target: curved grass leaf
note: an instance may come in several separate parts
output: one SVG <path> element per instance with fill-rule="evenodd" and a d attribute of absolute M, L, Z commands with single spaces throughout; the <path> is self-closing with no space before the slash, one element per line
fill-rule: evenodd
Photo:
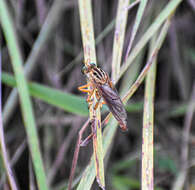
<path fill-rule="evenodd" d="M 48 189 L 48 187 L 42 159 L 39 145 L 38 136 L 36 129 L 35 119 L 34 117 L 33 110 L 28 88 L 26 79 L 24 75 L 23 61 L 21 56 L 20 54 L 19 47 L 17 42 L 16 35 L 14 29 L 13 22 L 9 13 L 7 5 L 7 1 L 3 0 L 0 0 L 0 18 L 2 29 L 3 30 L 8 49 L 11 60 L 12 65 L 16 79 L 19 95 L 20 103 L 22 114 L 24 124 L 27 135 L 29 147 L 30 149 L 32 160 L 39 189 L 46 190 Z"/>
<path fill-rule="evenodd" d="M 32 82 L 28 82 L 29 91 L 32 96 L 42 100 L 52 105 L 56 106 L 65 110 L 66 111 L 83 116 L 88 116 L 88 108 L 85 99 L 75 95 L 63 92 L 59 90 L 54 89 L 43 85 Z M 16 82 L 13 76 L 4 72 L 2 74 L 2 82 L 10 86 L 15 87 L 16 87 Z"/>
<path fill-rule="evenodd" d="M 49 87 L 33 82 L 28 82 L 29 89 L 30 95 L 34 97 L 44 101 L 45 102 L 60 108 L 68 112 L 82 116 L 88 116 L 88 106 L 86 102 L 85 98 L 78 96 L 65 92 Z M 5 72 L 3 72 L 2 75 L 2 81 L 3 83 L 12 87 L 16 87 L 16 82 L 13 76 L 12 75 Z M 126 107 L 127 112 L 137 112 L 141 110 L 142 110 L 143 104 L 142 102 L 138 102 L 136 103 L 132 103 L 129 105 L 124 106 Z M 103 105 L 102 112 L 103 113 L 104 113 L 109 110 L 108 109 L 106 105 Z"/>
<path fill-rule="evenodd" d="M 127 59 L 127 60 L 126 64 L 123 64 L 122 68 L 121 66 L 120 74 L 117 79 L 116 81 L 118 81 L 125 72 L 133 62 L 134 60 L 140 52 L 141 50 L 147 43 L 157 31 L 163 23 L 169 16 L 173 14 L 178 5 L 183 1 L 181 0 L 171 0 L 160 13 L 154 21 L 141 38 L 132 50 L 131 53 Z"/>
<path fill-rule="evenodd" d="M 128 16 L 128 9 L 127 9 L 129 2 L 128 0 L 119 0 L 118 4 L 116 22 L 115 30 L 113 47 L 112 58 L 112 78 L 114 81 L 117 77 L 120 71 L 120 67 L 122 55 L 123 46 L 124 42 L 126 25 Z"/>
<path fill-rule="evenodd" d="M 141 0 L 141 2 L 140 2 L 136 17 L 135 22 L 133 26 L 133 28 L 129 43 L 125 59 L 126 61 L 127 59 L 132 46 L 134 40 L 139 27 L 141 22 L 142 16 L 143 18 L 144 11 L 146 7 L 147 3 L 147 0 Z"/>

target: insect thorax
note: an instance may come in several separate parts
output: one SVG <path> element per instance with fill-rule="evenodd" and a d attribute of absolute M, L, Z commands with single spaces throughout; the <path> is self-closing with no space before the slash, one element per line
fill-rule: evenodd
<path fill-rule="evenodd" d="M 104 84 L 107 82 L 108 78 L 108 74 L 100 68 L 96 67 L 92 69 L 91 72 L 91 76 L 93 80 L 97 83 Z"/>

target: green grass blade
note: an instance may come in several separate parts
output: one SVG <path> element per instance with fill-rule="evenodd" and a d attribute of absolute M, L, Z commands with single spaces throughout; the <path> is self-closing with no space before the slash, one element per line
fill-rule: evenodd
<path fill-rule="evenodd" d="M 127 60 L 126 64 L 124 64 L 121 68 L 120 74 L 117 80 L 116 80 L 117 82 L 120 78 L 128 68 L 133 62 L 134 60 L 140 52 L 141 50 L 151 38 L 157 31 L 165 20 L 174 12 L 177 7 L 182 1 L 183 0 L 171 0 L 173 1 L 169 1 L 169 2 L 165 8 L 163 9 L 159 15 L 148 29 L 136 45 L 133 49 L 130 55 Z"/>
<path fill-rule="evenodd" d="M 143 16 L 145 8 L 147 4 L 147 0 L 141 0 L 140 4 L 139 5 L 139 6 L 135 20 L 135 23 L 133 27 L 132 32 L 130 39 L 130 40 L 127 51 L 126 55 L 125 60 L 126 61 L 128 57 L 130 51 L 134 40 L 140 24 L 141 22 L 141 20 Z"/>
<path fill-rule="evenodd" d="M 15 37 L 13 26 L 6 4 L 4 0 L 0 0 L 0 19 L 4 34 L 7 42 L 8 48 L 12 62 L 13 67 L 16 79 L 19 95 L 24 123 L 28 138 L 28 141 L 30 149 L 36 177 L 39 188 L 40 189 L 44 190 L 48 189 L 42 160 L 39 146 L 38 137 L 36 129 L 35 119 L 34 118 L 32 106 L 30 98 L 27 83 L 24 74 L 24 72 L 22 64 L 23 63 Z"/>
<path fill-rule="evenodd" d="M 154 188 L 153 186 L 154 182 L 153 169 L 154 165 L 153 156 L 153 148 L 154 120 L 154 101 L 155 89 L 156 69 L 156 58 L 152 63 L 151 67 L 148 72 L 146 79 L 145 93 L 144 104 L 143 126 L 142 138 L 143 136 L 142 148 L 142 189 L 145 190 L 153 190 Z M 150 50 L 150 56 L 156 39 L 155 36 L 152 40 Z"/>
<path fill-rule="evenodd" d="M 60 108 L 68 112 L 82 116 L 88 116 L 88 106 L 86 102 L 85 98 L 71 94 L 49 87 L 33 82 L 28 82 L 28 86 L 31 97 L 32 96 L 52 105 Z M 16 82 L 13 76 L 4 72 L 2 74 L 2 82 L 7 85 L 12 87 L 16 87 Z M 127 111 L 131 113 L 138 112 L 142 110 L 143 105 L 142 101 L 137 103 L 131 103 L 130 105 L 126 105 L 125 107 Z M 101 112 L 108 111 L 108 108 L 104 104 Z M 185 113 L 185 109 L 180 108 L 182 109 L 182 114 Z M 176 110 L 177 112 L 177 109 L 172 110 Z"/>
<path fill-rule="evenodd" d="M 118 7 L 116 21 L 115 33 L 114 38 L 114 42 L 112 56 L 112 78 L 114 81 L 117 77 L 120 71 L 120 66 L 122 55 L 123 46 L 124 42 L 125 32 L 128 15 L 128 9 L 127 9 L 129 2 L 128 0 L 119 0 L 118 3 Z"/>
<path fill-rule="evenodd" d="M 81 26 L 82 38 L 84 53 L 84 57 L 85 63 L 93 62 L 93 63 L 97 64 L 96 61 L 95 43 L 93 25 L 91 2 L 90 0 L 79 0 L 78 2 L 79 6 L 80 20 Z M 93 138 L 93 145 L 95 162 L 96 174 L 96 178 L 99 185 L 102 189 L 105 189 L 105 185 L 104 168 L 103 158 L 102 137 L 101 118 L 100 107 L 98 107 L 95 111 L 94 108 L 95 104 L 96 106 L 97 100 L 94 92 L 93 97 L 93 103 L 89 105 L 89 112 L 90 120 L 93 121 L 94 119 L 94 126 L 93 124 L 94 129 L 91 129 L 94 131 Z"/>
<path fill-rule="evenodd" d="M 75 95 L 60 91 L 61 90 L 54 89 L 50 87 L 47 87 L 43 85 L 36 83 L 32 82 L 28 82 L 29 91 L 31 95 L 32 96 L 42 100 L 50 104 L 58 107 L 65 110 L 65 111 L 83 116 L 88 116 L 88 107 L 85 99 Z M 10 86 L 15 87 L 16 87 L 16 82 L 14 79 L 11 75 L 4 72 L 2 74 L 2 82 Z"/>
<path fill-rule="evenodd" d="M 44 46 L 46 42 L 49 38 L 52 32 L 52 31 L 58 22 L 60 16 L 64 10 L 63 4 L 64 2 L 64 0 L 57 0 L 59 1 L 54 1 L 49 11 L 39 34 L 36 40 L 33 45 L 30 53 L 24 65 L 25 76 L 29 77 L 32 71 L 36 65 L 38 57 Z M 3 122 L 6 123 L 9 119 L 16 105 L 17 101 L 17 89 L 13 89 L 8 98 L 5 105 L 4 104 L 3 115 Z"/>
<path fill-rule="evenodd" d="M 145 66 L 140 74 L 134 83 L 127 92 L 123 99 L 125 103 L 126 102 L 131 98 L 131 97 L 137 89 L 144 79 L 149 69 L 150 68 L 153 61 L 153 60 L 161 47 L 167 34 L 168 29 L 170 25 L 170 17 L 169 17 L 163 26 L 163 27 L 159 36 L 156 43 L 155 44 L 153 50 L 152 55 Z"/>
<path fill-rule="evenodd" d="M 140 69 L 141 71 L 141 66 L 143 62 L 144 56 L 146 51 L 146 47 L 144 48 L 142 48 L 142 49 L 138 55 L 135 59 L 133 64 L 128 69 L 126 73 L 125 71 L 124 77 L 123 75 L 121 86 L 120 84 L 120 89 L 122 89 L 121 93 L 121 97 L 123 97 L 125 93 L 126 93 L 129 88 L 129 86 L 131 86 L 136 79 L 139 74 Z M 140 29 L 140 33 L 139 36 L 142 36 L 144 31 L 146 31 L 146 30 L 150 24 L 152 15 L 150 12 L 150 15 L 149 13 L 145 19 L 144 17 L 144 21 Z"/>

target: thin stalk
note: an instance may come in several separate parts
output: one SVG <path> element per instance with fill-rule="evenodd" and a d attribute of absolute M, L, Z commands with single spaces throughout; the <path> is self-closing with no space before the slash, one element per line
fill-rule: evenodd
<path fill-rule="evenodd" d="M 136 35 L 141 22 L 141 20 L 143 16 L 145 8 L 147 4 L 147 0 L 141 0 L 141 2 L 140 2 L 138 10 L 136 15 L 135 22 L 133 26 L 132 33 L 130 38 L 129 43 L 126 54 L 125 59 L 125 63 L 127 59 L 132 46 L 134 40 Z"/>
<path fill-rule="evenodd" d="M 155 58 L 148 72 L 146 79 L 145 91 L 144 104 L 143 126 L 142 139 L 143 139 L 142 144 L 142 180 L 141 186 L 142 184 L 142 190 L 153 190 L 154 188 L 154 184 L 153 167 L 154 163 L 153 158 L 153 148 L 154 120 L 154 100 L 155 90 L 156 70 L 156 58 Z M 156 37 L 153 37 L 151 43 L 150 52 L 153 48 Z"/>
<path fill-rule="evenodd" d="M 102 189 L 106 189 L 105 188 L 104 165 L 103 160 L 102 135 L 101 122 L 101 115 L 100 108 L 98 105 L 97 109 L 94 109 L 95 104 L 96 106 L 97 100 L 94 92 L 93 97 L 93 103 L 89 105 L 89 116 L 91 121 L 94 121 L 92 127 L 92 131 L 94 132 L 93 139 L 93 143 L 94 155 L 96 171 L 96 178 L 99 185 Z M 93 24 L 92 14 L 91 1 L 89 0 L 80 0 L 78 2 L 79 4 L 79 8 L 80 18 L 82 37 L 84 53 L 84 59 L 85 63 L 89 63 L 92 62 L 96 64 L 95 41 L 94 37 Z"/>
<path fill-rule="evenodd" d="M 126 94 L 123 99 L 124 104 L 126 104 L 126 103 L 135 92 L 143 80 L 147 73 L 147 72 L 151 65 L 151 61 L 152 63 L 154 59 L 157 54 L 157 53 L 162 45 L 163 42 L 166 36 L 167 32 L 164 31 L 167 31 L 168 29 L 170 24 L 170 20 L 168 19 L 165 23 L 162 30 L 163 32 L 161 32 L 155 44 L 152 55 L 148 61 L 145 67 L 138 78 Z M 105 156 L 110 146 L 117 128 L 117 121 L 112 118 L 110 121 L 111 114 L 112 113 L 108 114 L 104 121 L 102 122 L 107 124 L 108 120 L 109 122 L 103 133 L 103 144 L 104 156 Z M 91 188 L 91 186 L 95 177 L 95 172 L 94 163 L 92 159 L 84 172 L 83 176 L 77 188 L 77 190 L 81 190 L 85 189 L 86 190 L 90 190 Z"/>
<path fill-rule="evenodd" d="M 123 99 L 126 104 L 127 101 L 132 96 L 144 79 L 150 67 L 162 45 L 167 34 L 168 29 L 170 25 L 170 18 L 168 18 L 163 27 L 155 44 L 150 57 L 147 63 L 144 68 L 140 74 L 137 79 L 131 87 L 127 92 Z"/>
<path fill-rule="evenodd" d="M 32 49 L 24 65 L 25 76 L 27 76 L 29 78 L 32 73 L 38 62 L 37 60 L 40 54 L 40 53 L 50 36 L 52 31 L 56 26 L 61 15 L 64 10 L 64 0 L 57 0 L 59 1 L 54 1 L 54 2 L 48 14 L 37 38 L 33 45 Z M 3 122 L 5 125 L 8 121 L 13 112 L 17 102 L 17 88 L 13 89 L 8 98 L 4 107 L 3 114 Z M 70 6 L 72 6 L 72 3 L 68 3 L 67 5 L 67 9 Z"/>
<path fill-rule="evenodd" d="M 80 131 L 79 132 L 79 133 L 76 145 L 74 154 L 73 159 L 71 170 L 70 177 L 69 176 L 68 190 L 71 190 L 73 178 L 74 178 L 75 171 L 77 164 L 79 154 L 81 142 L 82 142 L 82 137 L 84 132 L 88 126 L 89 122 L 89 118 L 82 127 Z"/>
<path fill-rule="evenodd" d="M 133 49 L 125 64 L 121 67 L 120 74 L 117 79 L 116 82 L 117 82 L 129 67 L 133 62 L 134 60 L 137 56 L 141 50 L 147 43 L 151 38 L 157 31 L 166 19 L 172 15 L 177 7 L 182 1 L 183 0 L 171 0 L 161 12 L 148 29 Z"/>
<path fill-rule="evenodd" d="M 11 61 L 13 68 L 15 74 L 19 95 L 24 123 L 28 138 L 28 141 L 34 166 L 36 178 L 38 183 L 39 189 L 45 190 L 48 189 L 42 160 L 39 145 L 38 138 L 34 116 L 31 101 L 29 95 L 29 94 L 27 83 L 24 74 L 24 70 L 22 64 L 23 62 L 20 54 L 19 49 L 16 38 L 15 37 L 15 33 L 12 26 L 13 26 L 11 18 L 8 12 L 8 9 L 6 4 L 4 0 L 0 0 L 0 19 L 3 30 L 5 37 L 12 62 Z"/>
<path fill-rule="evenodd" d="M 16 183 L 14 175 L 10 165 L 10 161 L 9 161 L 7 152 L 6 147 L 4 134 L 2 118 L 2 102 L 1 102 L 2 100 L 0 99 L 0 153 L 3 161 L 4 167 L 5 170 L 7 175 L 10 186 L 12 190 L 16 190 L 18 189 Z M 0 53 L 0 80 L 1 78 L 1 61 L 2 59 L 1 54 L 1 50 Z M 0 83 L 0 97 L 2 97 L 2 87 L 2 83 Z"/>
<path fill-rule="evenodd" d="M 119 0 L 118 4 L 118 8 L 117 13 L 115 30 L 114 39 L 113 49 L 112 56 L 112 79 L 115 80 L 119 74 L 120 70 L 120 67 L 122 55 L 123 46 L 124 42 L 125 32 L 128 15 L 128 8 L 129 0 Z"/>

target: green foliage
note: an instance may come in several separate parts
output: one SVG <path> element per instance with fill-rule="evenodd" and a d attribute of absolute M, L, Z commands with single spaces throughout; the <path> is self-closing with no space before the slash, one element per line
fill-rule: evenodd
<path fill-rule="evenodd" d="M 42 100 L 52 105 L 56 106 L 69 112 L 83 116 L 87 116 L 88 114 L 88 107 L 85 99 L 78 96 L 57 90 L 50 87 L 45 87 L 47 86 L 30 82 L 28 83 L 29 89 L 29 91 L 32 96 Z M 13 77 L 9 74 L 5 73 L 2 73 L 2 82 L 13 87 L 17 86 L 16 85 L 16 82 Z"/>
<path fill-rule="evenodd" d="M 15 76 L 18 89 L 19 96 L 21 109 L 25 128 L 28 138 L 28 142 L 31 153 L 32 162 L 34 167 L 36 179 L 37 179 L 38 187 L 43 190 L 47 190 L 48 188 L 42 159 L 39 144 L 36 125 L 32 106 L 27 85 L 27 83 L 26 79 L 24 75 L 23 63 L 20 51 L 19 50 L 19 46 L 17 42 L 16 36 L 13 23 L 12 24 L 12 19 L 8 10 L 7 3 L 6 5 L 7 2 L 3 0 L 0 0 L 0 20 L 7 44 L 8 49 L 11 59 L 11 61 Z M 12 189 L 17 189 L 13 174 L 12 176 L 11 174 L 11 169 L 6 167 L 7 175 Z M 6 155 L 2 156 L 6 157 Z"/>
<path fill-rule="evenodd" d="M 134 189 L 138 189 L 140 188 L 140 184 L 139 180 L 134 179 L 130 177 L 117 175 L 115 176 L 113 176 L 112 179 L 112 184 L 115 190 L 116 189 L 125 190 Z"/>
<path fill-rule="evenodd" d="M 175 175 L 177 174 L 178 170 L 174 161 L 174 160 L 171 159 L 171 158 L 163 156 L 157 155 L 157 157 L 155 157 L 155 159 L 156 167 L 157 167 L 163 172 L 165 172 L 166 171 L 171 173 Z"/>

